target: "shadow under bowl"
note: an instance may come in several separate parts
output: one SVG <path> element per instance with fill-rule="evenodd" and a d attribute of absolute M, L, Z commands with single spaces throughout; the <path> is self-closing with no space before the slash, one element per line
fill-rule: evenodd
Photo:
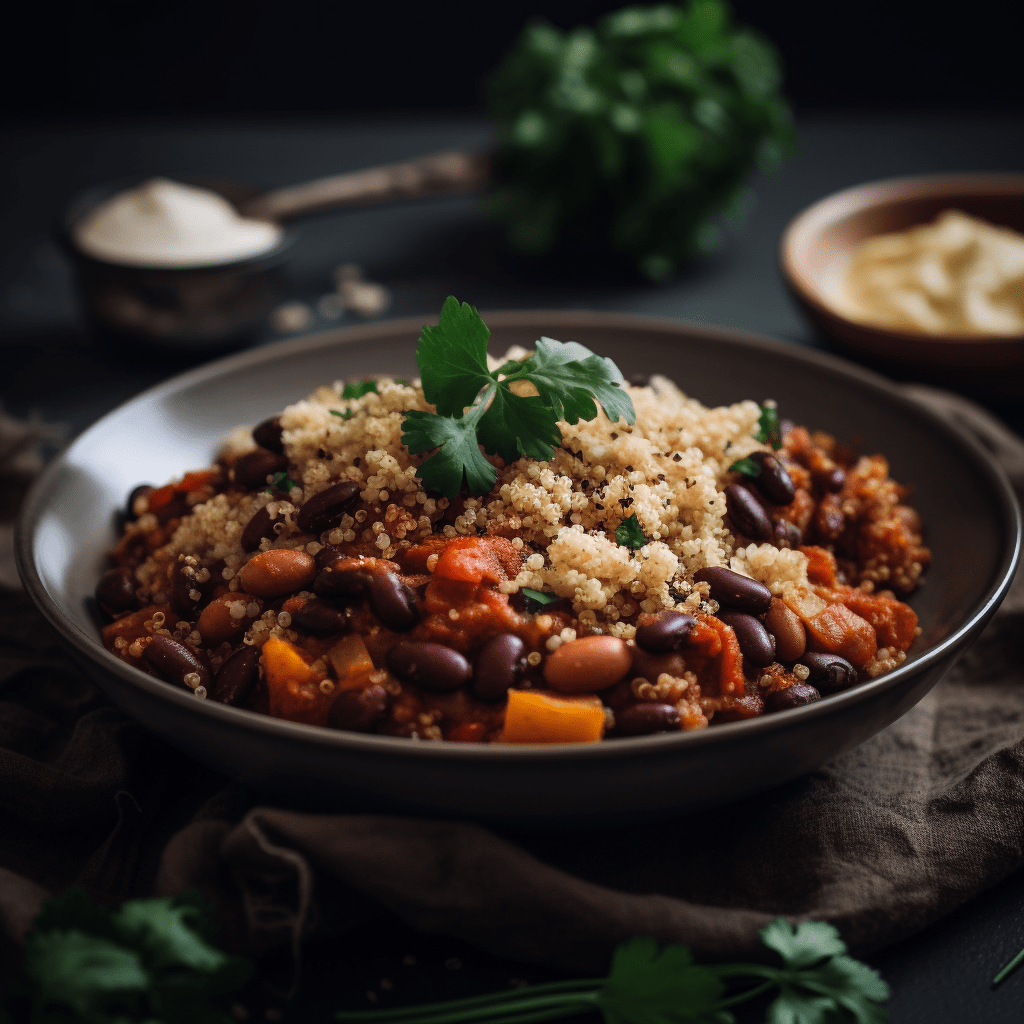
<path fill-rule="evenodd" d="M 804 210 L 787 227 L 780 242 L 780 265 L 787 285 L 809 321 L 847 353 L 869 357 L 876 364 L 902 370 L 909 368 L 935 368 L 952 383 L 963 370 L 982 377 L 981 384 L 995 385 L 1002 392 L 1015 387 L 1024 395 L 1024 335 L 998 336 L 987 334 L 930 334 L 880 327 L 852 320 L 837 309 L 834 298 L 854 250 L 868 238 L 929 223 L 945 210 L 958 209 L 970 215 L 1024 234 L 1024 174 L 978 174 L 901 178 L 860 185 L 826 197 Z"/>
<path fill-rule="evenodd" d="M 617 361 L 624 374 L 663 372 L 707 405 L 774 397 L 784 416 L 888 455 L 894 477 L 911 486 L 935 557 L 926 584 L 912 599 L 922 630 L 903 665 L 886 675 L 806 707 L 692 732 L 575 745 L 521 746 L 409 741 L 301 725 L 202 700 L 126 665 L 104 649 L 88 605 L 115 535 L 115 517 L 130 490 L 141 481 L 161 482 L 211 462 L 222 437 L 240 423 L 256 423 L 329 381 L 386 373 L 413 377 L 421 319 L 387 322 L 320 334 L 242 353 L 186 373 L 136 397 L 90 427 L 48 468 L 24 502 L 16 554 L 27 589 L 82 669 L 123 709 L 157 735 L 194 758 L 278 800 L 319 808 L 364 808 L 477 819 L 520 828 L 567 830 L 667 817 L 761 792 L 821 766 L 889 725 L 919 701 L 983 629 L 1008 588 L 1020 549 L 1020 514 L 1005 476 L 982 447 L 881 377 L 822 354 L 760 337 L 652 318 L 581 312 L 506 312 L 486 314 L 495 354 L 514 344 L 531 346 L 540 335 L 576 340 Z"/>

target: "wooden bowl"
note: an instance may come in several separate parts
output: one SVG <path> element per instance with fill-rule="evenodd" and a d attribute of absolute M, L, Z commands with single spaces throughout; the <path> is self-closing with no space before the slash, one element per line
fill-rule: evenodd
<path fill-rule="evenodd" d="M 856 247 L 870 237 L 902 230 L 933 221 L 943 211 L 953 208 L 1024 235 L 1024 174 L 970 174 L 901 178 L 861 185 L 828 196 L 803 211 L 787 227 L 780 242 L 780 262 L 786 282 L 808 319 L 824 334 L 836 340 L 844 350 L 890 364 L 913 364 L 926 367 L 1022 371 L 1024 367 L 1024 335 L 1004 336 L 958 333 L 937 335 L 869 325 L 851 319 L 839 312 L 832 298 Z"/>

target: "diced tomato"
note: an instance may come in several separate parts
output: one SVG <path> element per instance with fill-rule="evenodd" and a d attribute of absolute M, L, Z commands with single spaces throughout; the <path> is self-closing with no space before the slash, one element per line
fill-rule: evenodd
<path fill-rule="evenodd" d="M 857 668 L 862 668 L 877 652 L 877 642 L 874 629 L 870 623 L 842 603 L 831 604 L 818 614 L 805 621 L 810 645 L 815 650 L 836 654 L 844 658 Z"/>
<path fill-rule="evenodd" d="M 833 554 L 825 549 L 818 546 L 802 546 L 799 550 L 808 557 L 807 577 L 810 583 L 833 588 L 837 582 L 837 567 L 836 560 Z"/>

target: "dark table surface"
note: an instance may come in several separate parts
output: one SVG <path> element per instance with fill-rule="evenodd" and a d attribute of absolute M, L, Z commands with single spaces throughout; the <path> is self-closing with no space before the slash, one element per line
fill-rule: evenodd
<path fill-rule="evenodd" d="M 331 269 L 350 261 L 390 289 L 394 298 L 384 316 L 435 315 L 448 293 L 482 308 L 571 308 L 644 313 L 748 330 L 809 346 L 827 347 L 828 340 L 816 337 L 785 292 L 776 261 L 779 236 L 789 220 L 811 201 L 855 183 L 902 175 L 960 171 L 1024 171 L 1024 118 L 1010 115 L 811 115 L 800 120 L 801 148 L 776 178 L 754 180 L 748 221 L 720 250 L 664 285 L 533 271 L 504 254 L 494 230 L 479 219 L 472 196 L 332 214 L 304 223 L 291 266 L 291 296 L 311 303 L 332 289 Z M 271 187 L 454 146 L 480 146 L 490 139 L 487 124 L 475 117 L 346 121 L 301 119 L 20 125 L 0 132 L 0 192 L 5 198 L 0 256 L 0 400 L 8 413 L 65 422 L 73 435 L 123 400 L 196 363 L 196 356 L 141 351 L 126 359 L 89 336 L 78 312 L 70 271 L 50 236 L 50 227 L 65 201 L 79 190 L 113 179 L 149 174 L 236 179 Z M 992 993 L 989 980 L 1024 944 L 1024 872 L 1020 872 L 912 939 L 869 958 L 891 985 L 893 1022 L 1020 1022 L 1024 1003 L 1024 970 Z M 513 978 L 542 981 L 553 975 L 519 964 L 503 962 L 464 945 L 423 935 L 386 916 L 356 936 L 310 950 L 300 994 L 285 1014 L 291 1020 L 326 1021 L 337 1006 L 378 1005 L 472 994 L 507 985 Z M 975 395 L 1018 430 L 1024 426 L 1024 396 Z M 309 330 L 359 323 L 352 313 L 333 320 L 317 315 Z M 265 1019 L 265 997 L 253 996 L 252 1020 Z M 253 343 L 266 344 L 282 336 L 268 329 Z"/>

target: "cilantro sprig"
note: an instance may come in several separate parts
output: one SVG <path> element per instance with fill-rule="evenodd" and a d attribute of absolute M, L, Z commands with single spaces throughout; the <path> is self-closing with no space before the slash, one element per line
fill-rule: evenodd
<path fill-rule="evenodd" d="M 770 445 L 773 450 L 777 450 L 782 447 L 782 440 L 777 408 L 772 404 L 764 404 L 759 417 L 759 430 L 755 437 L 758 442 Z"/>
<path fill-rule="evenodd" d="M 616 542 L 632 550 L 642 547 L 649 542 L 635 513 L 620 524 L 615 531 Z"/>
<path fill-rule="evenodd" d="M 849 957 L 836 929 L 824 922 L 803 923 L 795 927 L 778 918 L 760 931 L 762 941 L 779 959 L 782 965 L 754 964 L 697 965 L 688 947 L 673 944 L 662 948 L 651 938 L 634 938 L 616 948 L 608 978 L 572 980 L 525 987 L 509 992 L 401 1009 L 339 1012 L 335 1018 L 343 1024 L 524 1024 L 598 1010 L 607 1024 L 735 1024 L 734 1006 L 774 993 L 765 1018 L 774 1024 L 885 1024 L 889 1017 L 884 1006 L 890 991 L 875 970 Z"/>
<path fill-rule="evenodd" d="M 287 492 L 300 485 L 291 478 L 286 471 L 279 471 L 272 476 L 267 487 L 263 490 L 273 493 Z"/>
<path fill-rule="evenodd" d="M 402 441 L 414 455 L 437 449 L 417 470 L 423 485 L 451 499 L 457 496 L 464 482 L 472 494 L 485 494 L 495 484 L 496 472 L 479 447 L 509 463 L 522 456 L 546 461 L 562 439 L 556 423 L 595 419 L 599 403 L 611 421 L 636 422 L 632 402 L 623 388 L 624 378 L 612 360 L 598 356 L 578 343 L 539 338 L 534 355 L 522 361 L 511 360 L 492 372 L 487 365 L 487 343 L 491 334 L 475 308 L 449 295 L 442 309 L 438 326 L 424 326 L 415 354 L 425 399 L 436 407 L 435 414 L 411 409 L 404 418 Z M 511 387 L 520 380 L 533 384 L 539 394 L 521 397 Z"/>

